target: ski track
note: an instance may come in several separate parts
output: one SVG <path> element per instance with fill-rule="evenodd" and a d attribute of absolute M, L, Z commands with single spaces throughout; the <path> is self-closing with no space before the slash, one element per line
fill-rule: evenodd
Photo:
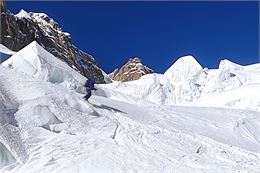
<path fill-rule="evenodd" d="M 178 165 L 180 161 L 186 158 L 186 162 L 190 162 L 191 163 L 182 166 L 190 167 L 191 170 L 196 169 L 202 171 L 204 166 L 199 166 L 204 164 L 205 160 L 211 160 L 206 167 L 215 168 L 210 172 L 216 172 L 217 166 L 213 166 L 218 164 L 225 165 L 228 170 L 229 165 L 226 163 L 235 164 L 238 172 L 245 166 L 253 172 L 257 171 L 252 167 L 255 166 L 259 168 L 258 158 L 259 160 L 259 154 L 254 154 L 254 152 L 241 149 L 231 145 L 227 145 L 220 142 L 214 140 L 206 136 L 200 135 L 196 135 L 192 134 L 192 131 L 185 133 L 182 132 L 185 130 L 174 130 L 171 125 L 163 124 L 162 121 L 169 123 L 171 123 L 169 115 L 179 114 L 178 118 L 186 115 L 186 112 L 182 114 L 174 109 L 188 109 L 184 107 L 173 107 L 173 114 L 167 113 L 155 114 L 159 120 L 154 120 L 150 116 L 146 114 L 150 119 L 145 124 L 141 121 L 134 121 L 136 125 L 137 135 L 131 136 L 123 137 L 128 139 L 127 142 L 122 143 L 122 137 L 123 132 L 117 133 L 116 138 L 115 136 L 116 143 L 121 145 L 125 147 L 128 146 L 132 146 L 131 143 L 135 143 L 132 145 L 142 145 L 142 148 L 146 148 L 150 153 L 154 153 L 154 155 L 159 155 L 165 159 L 169 161 L 169 164 L 174 165 Z M 179 146 L 179 150 L 181 151 L 182 143 L 179 141 L 186 141 L 185 144 L 190 143 L 194 144 L 193 151 L 181 154 L 174 153 L 170 154 L 164 148 L 171 148 L 171 146 Z M 154 140 L 154 137 L 159 135 L 157 134 L 167 135 L 167 137 L 160 140 L 156 140 L 157 144 L 153 141 L 153 143 L 147 143 L 147 140 Z M 129 135 L 131 130 L 126 128 L 131 125 L 123 126 L 120 120 L 119 122 L 121 131 L 124 129 L 125 133 Z M 128 120 L 122 120 L 122 122 L 131 122 L 132 118 L 136 116 L 132 115 L 130 116 L 123 113 L 116 113 L 127 117 Z M 177 135 L 180 137 L 175 139 L 175 142 L 172 142 L 168 145 L 165 145 L 169 142 L 164 140 L 171 137 Z M 198 161 L 201 156 L 205 157 L 205 154 L 201 154 L 201 151 L 205 152 L 205 149 L 210 156 L 207 158 L 202 159 L 202 161 Z M 164 108 L 153 108 L 154 110 L 149 112 L 153 112 L 157 110 L 163 111 L 170 110 L 168 109 L 164 110 Z M 256 157 L 253 162 L 249 156 L 247 159 L 248 154 L 250 156 Z M 108 103 L 109 106 L 113 107 L 113 101 Z M 162 150 L 161 146 L 165 146 Z M 199 163 L 195 164 L 192 162 L 197 162 Z M 162 118 L 157 116 L 162 115 Z M 147 123 L 149 128 L 147 130 Z M 218 127 L 216 124 L 214 128 Z M 127 112 L 130 114 L 133 112 Z M 168 115 L 168 119 L 164 119 L 167 117 Z M 206 121 L 205 123 L 211 123 Z M 223 128 L 221 125 L 219 128 Z M 237 111 L 235 110 L 229 110 L 232 111 Z M 254 165 L 251 167 L 250 164 Z M 212 108 L 207 108 L 210 110 Z M 232 154 L 237 152 L 237 154 Z M 212 161 L 217 159 L 217 161 Z M 117 106 L 118 109 L 118 103 Z M 259 148 L 259 142 L 258 145 Z"/>

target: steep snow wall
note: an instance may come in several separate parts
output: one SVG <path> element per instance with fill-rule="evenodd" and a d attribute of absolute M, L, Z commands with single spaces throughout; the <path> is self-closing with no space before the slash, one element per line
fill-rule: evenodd
<path fill-rule="evenodd" d="M 86 78 L 72 69 L 64 62 L 55 57 L 47 51 L 40 46 L 36 41 L 35 41 L 30 44 L 9 58 L 9 59 L 2 63 L 3 66 L 22 72 L 28 75 L 48 81 L 52 83 L 62 84 L 67 86 L 72 89 L 77 89 L 81 90 Z"/>

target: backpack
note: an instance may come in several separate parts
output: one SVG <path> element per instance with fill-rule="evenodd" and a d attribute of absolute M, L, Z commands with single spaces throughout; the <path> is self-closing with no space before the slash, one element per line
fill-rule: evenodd
<path fill-rule="evenodd" d="M 87 85 L 91 88 L 94 88 L 95 81 L 94 80 L 90 80 L 89 83 L 89 85 Z"/>
<path fill-rule="evenodd" d="M 88 79 L 87 79 L 84 85 L 84 87 L 88 87 L 89 85 L 90 80 Z"/>
<path fill-rule="evenodd" d="M 93 88 L 95 83 L 95 80 L 90 79 L 86 79 L 88 80 L 86 81 L 84 87 L 86 87 Z"/>

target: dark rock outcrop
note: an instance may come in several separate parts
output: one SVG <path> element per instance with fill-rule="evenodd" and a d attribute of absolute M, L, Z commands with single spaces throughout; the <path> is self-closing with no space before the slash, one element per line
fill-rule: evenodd
<path fill-rule="evenodd" d="M 113 72 L 109 74 L 110 78 L 116 81 L 124 81 L 122 82 L 129 81 L 138 80 L 141 76 L 152 73 L 154 73 L 154 71 L 148 67 L 142 64 L 140 58 L 136 57 L 134 58 L 130 58 L 126 64 L 124 65 L 119 69 L 114 70 Z"/>
<path fill-rule="evenodd" d="M 1 10 L 3 7 L 3 11 L 1 11 L 1 38 L 0 43 L 4 45 L 10 49 L 14 51 L 18 51 L 33 41 L 36 41 L 44 48 L 55 56 L 66 62 L 69 66 L 88 78 L 95 79 L 99 83 L 105 83 L 104 77 L 101 70 L 98 66 L 94 58 L 90 55 L 82 51 L 73 45 L 70 34 L 62 31 L 57 22 L 44 13 L 28 13 L 22 10 L 19 14 L 15 15 L 11 14 L 8 10 L 4 10 L 5 6 L 4 1 L 1 1 Z"/>
<path fill-rule="evenodd" d="M 6 9 L 6 4 L 4 0 L 0 0 L 0 12 L 4 12 L 8 9 Z"/>

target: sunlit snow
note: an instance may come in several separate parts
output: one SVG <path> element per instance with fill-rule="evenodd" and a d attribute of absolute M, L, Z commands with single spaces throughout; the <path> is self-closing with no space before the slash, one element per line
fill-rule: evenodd
<path fill-rule="evenodd" d="M 67 172 L 145 172 L 204 173 L 237 173 L 242 172 L 259 173 L 260 167 L 260 98 L 259 94 L 260 86 L 260 64 L 241 66 L 226 60 L 221 61 L 219 69 L 210 69 L 204 68 L 191 56 L 179 58 L 164 74 L 152 74 L 146 75 L 136 81 L 128 82 L 116 82 L 96 85 L 97 90 L 88 101 L 83 100 L 85 78 L 61 61 L 46 51 L 35 42 L 33 42 L 0 65 L 0 171 L 18 173 Z"/>

